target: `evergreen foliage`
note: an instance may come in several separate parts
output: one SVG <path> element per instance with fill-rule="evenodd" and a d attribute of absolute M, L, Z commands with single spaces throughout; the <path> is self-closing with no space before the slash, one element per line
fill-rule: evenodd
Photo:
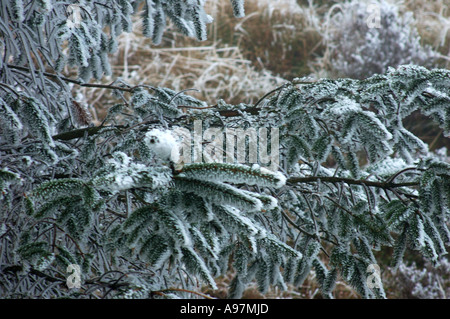
<path fill-rule="evenodd" d="M 273 285 L 285 290 L 288 285 L 300 286 L 312 271 L 324 298 L 332 297 L 337 280 L 344 280 L 363 298 L 386 298 L 382 286 L 371 287 L 369 266 L 377 264 L 376 252 L 384 247 L 393 247 L 392 264 L 398 268 L 407 249 L 416 250 L 436 266 L 450 244 L 449 218 L 450 208 L 450 165 L 431 153 L 427 145 L 402 125 L 402 120 L 416 110 L 435 120 L 446 136 L 450 136 L 450 71 L 405 65 L 363 80 L 343 79 L 306 82 L 295 80 L 276 89 L 254 105 L 229 105 L 220 100 L 216 106 L 209 106 L 185 93 L 144 84 L 133 87 L 120 80 L 106 86 L 89 82 L 111 72 L 107 55 L 115 50 L 118 35 L 131 30 L 132 14 L 142 14 L 144 35 L 159 43 L 168 17 L 185 35 L 202 40 L 206 37 L 205 24 L 212 20 L 204 11 L 204 1 L 145 0 L 83 1 L 76 26 L 67 23 L 76 16 L 76 8 L 65 1 L 10 1 L 1 2 L 0 11 L 2 60 L 0 83 L 0 295 L 4 297 L 78 298 L 101 297 L 109 298 L 194 297 L 204 284 L 216 290 L 215 277 L 234 271 L 228 297 L 239 299 L 248 283 L 255 282 L 263 294 Z M 195 120 L 203 120 L 202 130 L 259 127 L 280 128 L 280 168 L 275 172 L 262 166 L 242 164 L 235 156 L 232 162 L 208 162 L 200 157 L 177 168 L 172 150 L 179 145 L 175 134 L 181 129 L 195 131 Z M 88 110 L 72 98 L 71 85 L 109 88 L 117 93 L 118 103 L 110 108 L 105 120 L 98 126 L 91 125 Z M 81 266 L 81 288 L 70 288 L 67 284 L 67 267 L 73 264 Z M 66 64 L 78 70 L 79 79 L 64 77 L 62 71 Z M 231 0 L 236 17 L 244 16 L 244 1 Z M 193 150 L 200 147 L 194 137 Z"/>

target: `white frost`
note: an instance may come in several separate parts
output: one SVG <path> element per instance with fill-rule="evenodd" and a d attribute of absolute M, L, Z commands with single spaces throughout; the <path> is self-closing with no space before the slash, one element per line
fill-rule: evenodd
<path fill-rule="evenodd" d="M 179 144 L 170 130 L 163 131 L 158 129 L 153 129 L 145 134 L 145 141 L 148 145 L 150 149 L 154 152 L 156 156 L 165 161 L 178 162 L 179 156 Z"/>

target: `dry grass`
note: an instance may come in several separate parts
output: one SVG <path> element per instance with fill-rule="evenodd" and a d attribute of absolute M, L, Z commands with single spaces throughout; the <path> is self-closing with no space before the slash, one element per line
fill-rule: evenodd
<path fill-rule="evenodd" d="M 132 83 L 144 83 L 156 86 L 165 86 L 177 90 L 192 88 L 202 91 L 198 97 L 212 103 L 222 98 L 230 102 L 245 102 L 250 103 L 275 86 L 283 83 L 283 79 L 277 77 L 266 71 L 258 72 L 243 55 L 238 46 L 221 45 L 217 42 L 205 43 L 181 43 L 185 41 L 177 41 L 177 46 L 167 46 L 159 48 L 152 47 L 149 41 L 133 33 L 122 39 L 119 48 L 122 54 L 118 56 L 114 71 L 120 74 L 123 79 Z M 175 39 L 177 34 L 171 34 Z"/>
<path fill-rule="evenodd" d="M 259 290 L 256 283 L 252 283 L 243 291 L 242 299 L 323 299 L 316 281 L 313 270 L 301 286 L 295 287 L 292 285 L 288 285 L 286 290 L 283 290 L 278 287 L 270 287 L 267 293 L 263 294 Z M 231 272 L 225 276 L 216 279 L 218 289 L 213 291 L 209 288 L 205 288 L 202 292 L 214 298 L 223 299 L 227 299 L 228 289 L 229 285 L 232 279 L 233 274 Z M 343 280 L 338 280 L 336 283 L 336 288 L 332 296 L 337 299 L 360 299 L 359 295 L 349 286 Z"/>
<path fill-rule="evenodd" d="M 450 3 L 446 0 L 437 0 L 433 1 L 421 0 L 405 0 L 403 7 L 404 10 L 408 10 L 414 13 L 417 29 L 422 38 L 425 43 L 430 45 L 443 55 L 443 67 L 448 68 L 450 67 Z"/>
<path fill-rule="evenodd" d="M 226 39 L 239 46 L 247 59 L 251 60 L 254 66 L 262 70 L 266 69 L 289 80 L 295 77 L 309 75 L 311 71 L 309 64 L 316 56 L 320 55 L 323 49 L 319 32 L 321 11 L 325 10 L 323 6 L 319 7 L 312 4 L 301 7 L 295 0 L 283 0 L 277 1 L 262 0 L 258 1 L 246 1 L 246 8 L 247 16 L 241 20 L 237 20 L 230 15 L 221 14 L 218 20 L 220 27 L 217 31 L 219 37 L 217 39 Z M 226 7 L 220 12 L 229 12 Z"/>

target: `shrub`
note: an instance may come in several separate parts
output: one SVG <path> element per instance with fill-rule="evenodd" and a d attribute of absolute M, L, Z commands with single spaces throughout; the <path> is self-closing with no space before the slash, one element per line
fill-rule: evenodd
<path fill-rule="evenodd" d="M 326 43 L 327 52 L 324 59 L 329 63 L 328 67 L 335 76 L 355 78 L 361 79 L 372 75 L 386 72 L 388 67 L 396 67 L 400 65 L 411 63 L 431 67 L 439 56 L 429 45 L 422 45 L 420 37 L 415 27 L 415 22 L 411 11 L 400 15 L 398 4 L 382 0 L 376 2 L 354 1 L 336 4 L 330 8 L 323 36 Z"/>

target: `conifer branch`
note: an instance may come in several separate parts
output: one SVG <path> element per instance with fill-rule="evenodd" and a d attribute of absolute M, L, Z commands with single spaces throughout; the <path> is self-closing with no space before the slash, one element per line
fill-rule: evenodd
<path fill-rule="evenodd" d="M 42 72 L 35 70 L 33 71 L 26 67 L 19 66 L 11 64 L 7 64 L 7 67 L 30 73 L 34 72 L 37 73 L 41 73 L 45 76 L 53 79 L 60 80 L 70 83 L 75 84 L 82 87 L 97 88 L 105 89 L 118 90 L 128 92 L 132 92 L 133 88 L 128 87 L 115 86 L 113 85 L 103 84 L 85 83 L 82 81 L 70 78 L 60 75 L 48 72 Z"/>
<path fill-rule="evenodd" d="M 78 138 L 81 138 L 85 136 L 91 136 L 96 134 L 102 129 L 118 129 L 125 128 L 125 127 L 120 125 L 118 126 L 98 126 L 83 128 L 65 132 L 60 133 L 52 136 L 53 139 L 58 140 L 64 140 L 66 141 Z"/>

